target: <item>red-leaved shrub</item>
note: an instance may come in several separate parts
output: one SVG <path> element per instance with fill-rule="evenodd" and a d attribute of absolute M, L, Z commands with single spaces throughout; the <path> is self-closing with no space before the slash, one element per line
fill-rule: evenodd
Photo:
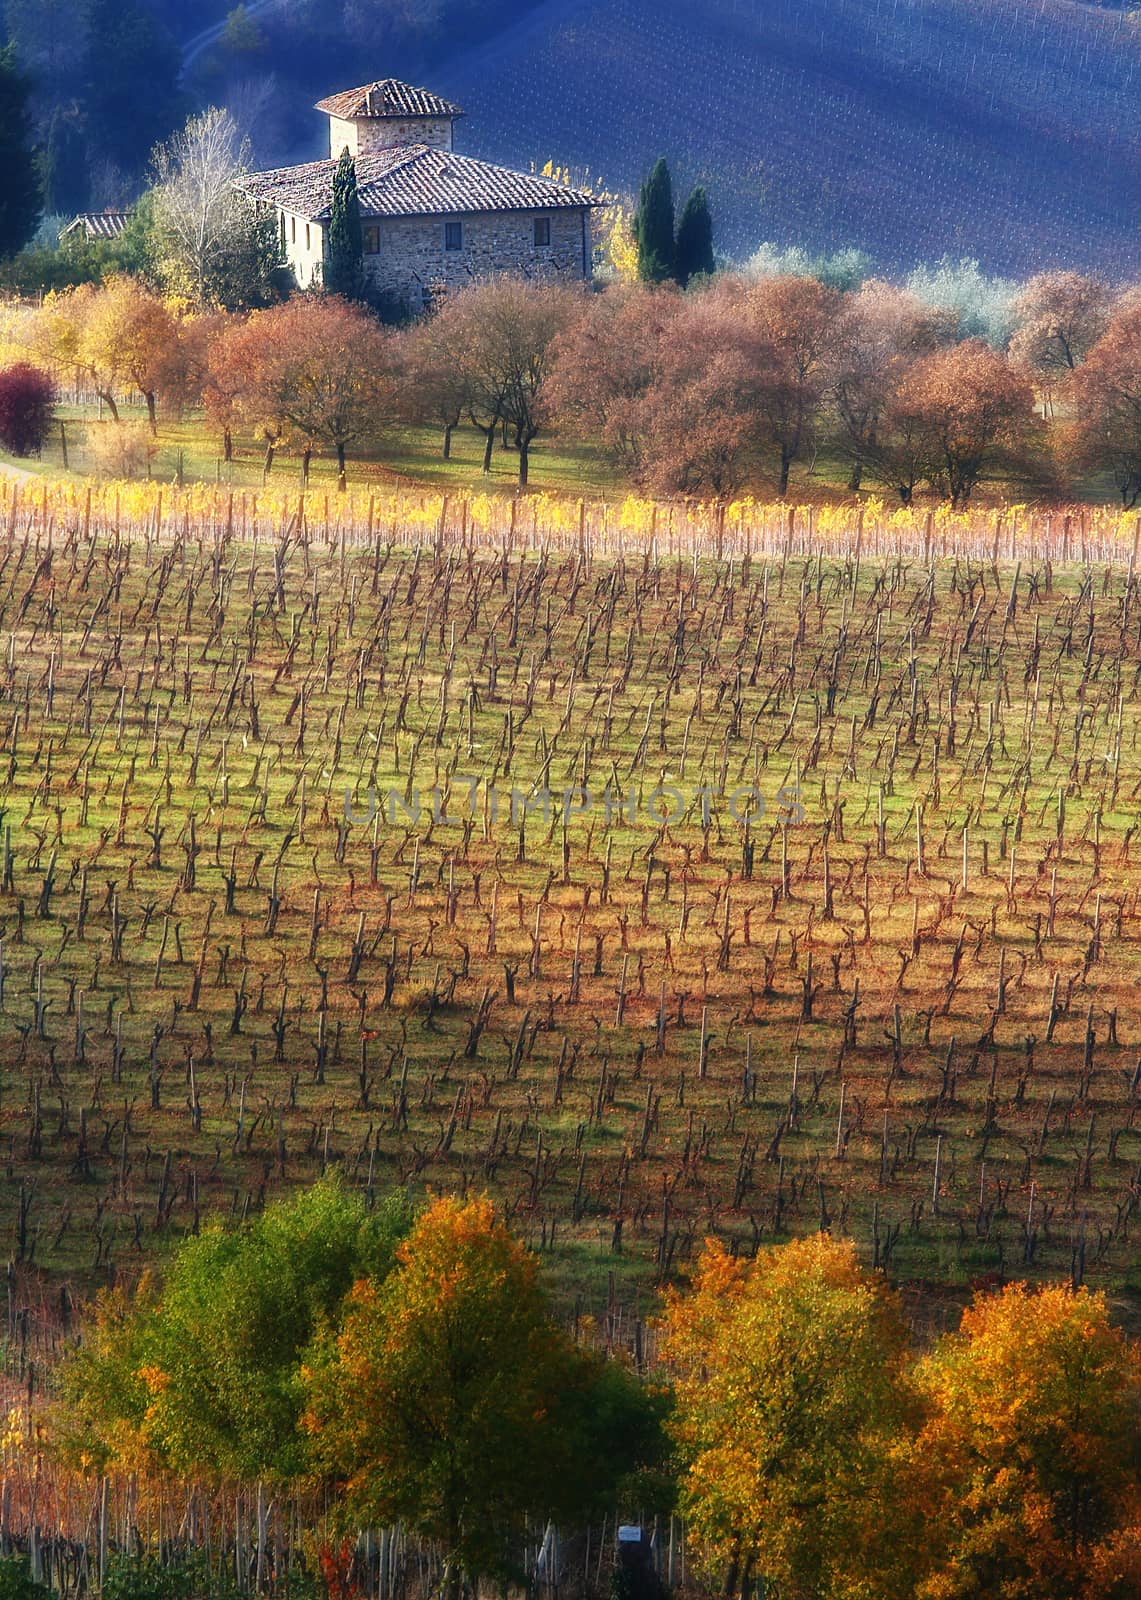
<path fill-rule="evenodd" d="M 0 445 L 17 456 L 24 457 L 39 451 L 46 440 L 52 420 L 52 410 L 56 397 L 55 385 L 48 374 L 27 363 L 18 363 L 0 371 Z"/>

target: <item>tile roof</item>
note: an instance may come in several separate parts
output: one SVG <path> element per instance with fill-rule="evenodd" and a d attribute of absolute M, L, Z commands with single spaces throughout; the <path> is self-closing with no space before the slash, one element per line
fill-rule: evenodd
<path fill-rule="evenodd" d="M 584 208 L 596 204 L 592 196 L 546 177 L 522 173 L 423 145 L 405 145 L 357 157 L 355 162 L 362 217 L 395 217 Z M 245 176 L 237 187 L 256 201 L 268 202 L 293 215 L 321 223 L 330 215 L 335 160 L 324 160 Z"/>
<path fill-rule="evenodd" d="M 428 91 L 394 79 L 386 79 L 335 94 L 318 102 L 315 109 L 345 120 L 355 120 L 368 118 L 437 117 L 460 117 L 464 114 L 459 107 Z"/>
<path fill-rule="evenodd" d="M 109 211 L 100 213 L 80 213 L 61 230 L 59 237 L 62 238 L 83 231 L 87 238 L 114 239 L 122 234 L 128 222 L 130 213 Z"/>

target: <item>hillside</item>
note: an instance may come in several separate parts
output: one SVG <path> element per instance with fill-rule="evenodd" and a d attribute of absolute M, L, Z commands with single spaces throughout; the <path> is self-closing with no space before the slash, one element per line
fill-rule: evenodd
<path fill-rule="evenodd" d="M 723 249 L 744 255 L 765 238 L 819 248 L 860 245 L 887 270 L 950 253 L 975 255 L 992 271 L 1021 274 L 1052 264 L 1084 266 L 1122 275 L 1137 268 L 1141 206 L 1141 135 L 1136 116 L 1141 75 L 1141 25 L 1120 12 L 1053 0 L 751 0 L 707 0 L 699 9 L 681 0 L 555 0 L 527 14 L 517 26 L 434 71 L 433 86 L 465 104 L 464 148 L 513 164 L 547 160 L 591 169 L 611 187 L 630 189 L 657 154 L 667 153 L 681 182 L 705 181 L 711 192 Z"/>

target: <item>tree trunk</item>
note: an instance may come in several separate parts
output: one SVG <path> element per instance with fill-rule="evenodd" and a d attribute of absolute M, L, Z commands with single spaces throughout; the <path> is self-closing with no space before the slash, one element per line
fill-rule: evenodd
<path fill-rule="evenodd" d="M 853 462 L 848 482 L 848 489 L 852 492 L 858 492 L 862 484 L 862 474 L 863 470 L 862 463 L 857 460 Z"/>
<path fill-rule="evenodd" d="M 482 471 L 486 477 L 491 474 L 496 431 L 498 423 L 494 423 L 484 431 L 486 439 Z"/>
<path fill-rule="evenodd" d="M 268 478 L 272 470 L 275 454 L 275 442 L 267 436 L 266 439 L 266 453 L 263 468 L 263 478 Z"/>
<path fill-rule="evenodd" d="M 530 440 L 521 434 L 519 446 L 519 483 L 521 487 L 527 487 L 529 480 L 529 462 Z"/>
<path fill-rule="evenodd" d="M 441 1583 L 441 1600 L 461 1600 L 463 1589 L 463 1575 L 458 1563 L 450 1557 L 446 1560 Z"/>
<path fill-rule="evenodd" d="M 346 443 L 338 441 L 336 445 L 336 451 L 339 475 L 343 478 L 346 468 Z"/>
<path fill-rule="evenodd" d="M 301 477 L 303 485 L 307 485 L 309 479 L 312 450 L 307 444 L 303 450 L 301 469 Z"/>
<path fill-rule="evenodd" d="M 121 420 L 116 403 L 110 389 L 105 390 L 97 391 L 109 410 L 113 421 L 117 423 Z"/>
<path fill-rule="evenodd" d="M 781 498 L 786 497 L 788 490 L 791 462 L 791 456 L 787 450 L 782 449 L 781 456 L 781 462 L 778 493 Z"/>
<path fill-rule="evenodd" d="M 443 444 L 443 459 L 446 461 L 451 459 L 452 440 L 453 428 L 453 424 L 445 424 Z"/>
<path fill-rule="evenodd" d="M 147 407 L 149 424 L 152 437 L 157 438 L 158 430 L 155 394 L 153 390 L 143 392 Z"/>
<path fill-rule="evenodd" d="M 233 444 L 231 431 L 228 427 L 223 430 L 223 458 L 226 463 L 232 462 L 233 456 Z"/>
<path fill-rule="evenodd" d="M 723 1600 L 735 1600 L 738 1590 L 741 1567 L 741 1545 L 738 1538 L 734 1543 L 725 1575 L 722 1591 Z"/>

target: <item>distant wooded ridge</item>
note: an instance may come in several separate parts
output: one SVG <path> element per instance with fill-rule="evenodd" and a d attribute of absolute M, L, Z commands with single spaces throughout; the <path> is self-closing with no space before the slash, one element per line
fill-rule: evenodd
<path fill-rule="evenodd" d="M 732 258 L 746 257 L 764 239 L 814 250 L 862 249 L 888 274 L 948 254 L 977 258 L 985 270 L 1014 275 L 1065 267 L 1123 278 L 1133 275 L 1141 204 L 1141 138 L 1135 114 L 1141 73 L 1141 33 L 1131 4 L 953 0 L 710 0 L 697 11 L 678 0 L 489 0 L 364 0 L 354 3 L 283 0 L 265 9 L 160 0 L 7 0 L 6 23 L 34 89 L 32 111 L 43 160 L 46 211 L 60 214 L 124 203 L 138 191 L 154 142 L 167 137 L 195 104 L 227 103 L 250 130 L 256 161 L 267 166 L 319 154 L 310 106 L 318 95 L 382 72 L 425 82 L 465 106 L 460 149 L 522 168 L 551 160 L 631 194 L 656 157 L 667 155 L 680 185 L 704 184 L 710 195 L 719 246 Z M 179 87 L 185 44 L 222 19 L 227 24 Z"/>

